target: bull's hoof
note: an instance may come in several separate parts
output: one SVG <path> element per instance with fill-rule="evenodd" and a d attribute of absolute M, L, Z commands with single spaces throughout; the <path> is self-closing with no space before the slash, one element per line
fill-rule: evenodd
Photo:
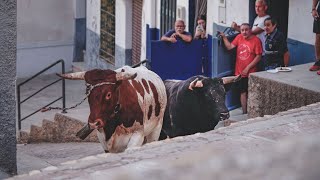
<path fill-rule="evenodd" d="M 237 121 L 232 120 L 228 119 L 223 121 L 224 125 L 224 127 L 230 126 L 231 124 L 237 122 Z"/>
<path fill-rule="evenodd" d="M 107 150 L 103 150 L 106 152 L 104 153 L 109 153 L 109 151 Z"/>

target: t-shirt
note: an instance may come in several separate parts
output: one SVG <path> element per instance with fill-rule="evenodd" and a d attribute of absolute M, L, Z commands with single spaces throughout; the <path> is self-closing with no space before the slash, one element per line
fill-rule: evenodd
<path fill-rule="evenodd" d="M 271 17 L 268 15 L 266 15 L 262 17 L 257 16 L 254 21 L 252 28 L 252 31 L 256 29 L 258 27 L 262 29 L 264 29 L 264 22 L 266 18 Z M 264 33 L 259 33 L 261 34 L 257 34 L 257 37 L 262 41 L 260 42 L 265 42 L 265 38 Z M 263 46 L 263 51 L 265 51 L 265 49 Z"/>
<path fill-rule="evenodd" d="M 170 30 L 165 34 L 164 35 L 164 36 L 169 37 L 176 32 L 175 31 L 173 28 L 172 30 Z M 191 37 L 191 33 L 189 32 L 184 31 L 182 34 L 186 35 L 190 35 Z M 176 40 L 177 39 L 178 40 L 182 40 L 182 38 L 177 36 Z"/>
<path fill-rule="evenodd" d="M 240 34 L 236 36 L 236 38 L 231 43 L 237 47 L 236 61 L 235 70 L 235 75 L 240 75 L 243 70 L 252 62 L 257 55 L 261 55 L 262 53 L 262 46 L 260 41 L 258 37 L 254 36 L 253 35 L 250 39 L 246 39 Z M 254 67 L 249 70 L 248 74 L 252 73 L 257 71 L 257 67 Z"/>

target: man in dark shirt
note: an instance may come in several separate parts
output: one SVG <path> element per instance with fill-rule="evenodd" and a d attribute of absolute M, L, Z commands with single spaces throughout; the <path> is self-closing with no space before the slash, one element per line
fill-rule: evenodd
<path fill-rule="evenodd" d="M 175 23 L 175 29 L 173 29 L 169 31 L 161 37 L 161 41 L 168 41 L 174 43 L 178 41 L 176 40 L 182 40 L 186 42 L 190 42 L 192 41 L 192 37 L 191 33 L 184 31 L 185 27 L 184 21 L 182 20 L 177 20 Z"/>
<path fill-rule="evenodd" d="M 313 30 L 313 31 L 316 35 L 315 44 L 315 51 L 316 61 L 314 65 L 310 67 L 309 71 L 317 71 L 317 74 L 320 75 L 320 19 L 319 15 L 320 13 L 320 9 L 319 0 L 313 0 L 312 6 L 312 10 L 311 13 L 314 19 Z"/>
<path fill-rule="evenodd" d="M 265 46 L 265 54 L 263 58 L 263 66 L 262 70 L 265 70 L 274 69 L 278 67 L 288 66 L 289 62 L 289 54 L 287 46 L 287 42 L 285 37 L 284 34 L 277 29 L 277 23 L 275 19 L 270 17 L 266 19 L 265 19 L 264 23 L 265 27 L 265 35 L 266 39 L 263 45 Z"/>

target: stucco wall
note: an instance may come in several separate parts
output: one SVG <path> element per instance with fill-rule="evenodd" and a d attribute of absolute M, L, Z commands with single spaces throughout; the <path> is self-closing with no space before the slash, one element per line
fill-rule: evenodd
<path fill-rule="evenodd" d="M 20 77 L 31 76 L 57 60 L 63 58 L 66 62 L 66 70 L 70 70 L 73 57 L 74 34 L 75 22 L 74 24 L 75 10 L 73 1 L 57 0 L 18 0 L 17 3 L 17 67 L 17 76 Z"/>
<path fill-rule="evenodd" d="M 230 26 L 233 21 L 238 23 L 239 24 L 250 21 L 249 20 L 249 0 L 240 0 L 242 1 L 236 0 L 226 0 L 225 9 L 226 13 L 225 14 L 225 20 L 227 20 L 223 23 L 222 24 L 219 20 L 219 11 L 221 14 L 221 12 L 223 8 L 221 3 L 220 5 L 220 0 L 208 0 L 207 3 L 208 10 L 207 11 L 207 30 L 208 34 L 213 35 L 217 32 L 212 32 L 214 31 L 212 27 L 214 22 L 215 23 L 222 26 L 230 27 Z"/>
<path fill-rule="evenodd" d="M 309 44 L 314 44 L 314 35 L 312 31 L 313 25 L 313 18 L 311 15 L 312 1 L 290 0 L 289 3 L 289 13 L 288 38 L 289 38 Z"/>
<path fill-rule="evenodd" d="M 185 18 L 180 18 L 184 20 L 186 27 L 186 32 L 188 29 L 187 27 L 189 27 L 189 17 L 188 19 L 189 15 L 188 9 L 189 7 L 189 0 L 177 0 L 177 10 L 179 7 L 183 7 L 185 10 Z M 178 13 L 178 10 L 175 11 Z M 178 16 L 177 17 L 178 19 Z"/>
<path fill-rule="evenodd" d="M 0 3 L 0 22 L 1 26 L 0 31 L 0 83 L 1 81 L 0 92 L 1 96 L 0 101 L 0 148 L 0 179 L 4 179 L 7 173 L 12 175 L 16 174 L 17 170 L 16 159 L 16 133 L 15 129 L 16 127 L 15 90 L 16 68 L 16 42 L 17 38 L 16 33 L 16 0 L 2 0 Z"/>

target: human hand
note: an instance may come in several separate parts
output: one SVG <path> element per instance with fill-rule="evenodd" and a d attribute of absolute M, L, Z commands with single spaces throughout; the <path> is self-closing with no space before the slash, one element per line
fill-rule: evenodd
<path fill-rule="evenodd" d="M 247 77 L 248 76 L 249 68 L 247 66 L 241 73 L 242 78 L 243 77 Z"/>
<path fill-rule="evenodd" d="M 174 33 L 170 36 L 169 41 L 173 43 L 177 42 L 177 38 L 176 40 L 177 35 L 178 34 Z"/>
<path fill-rule="evenodd" d="M 218 36 L 220 36 L 222 38 L 226 38 L 226 35 L 222 32 L 218 31 Z"/>
<path fill-rule="evenodd" d="M 236 29 L 237 29 L 238 26 L 236 22 L 232 22 L 231 27 L 231 28 Z"/>
<path fill-rule="evenodd" d="M 319 18 L 319 14 L 317 10 L 313 10 L 312 13 L 313 18 L 315 18 L 317 20 Z"/>

